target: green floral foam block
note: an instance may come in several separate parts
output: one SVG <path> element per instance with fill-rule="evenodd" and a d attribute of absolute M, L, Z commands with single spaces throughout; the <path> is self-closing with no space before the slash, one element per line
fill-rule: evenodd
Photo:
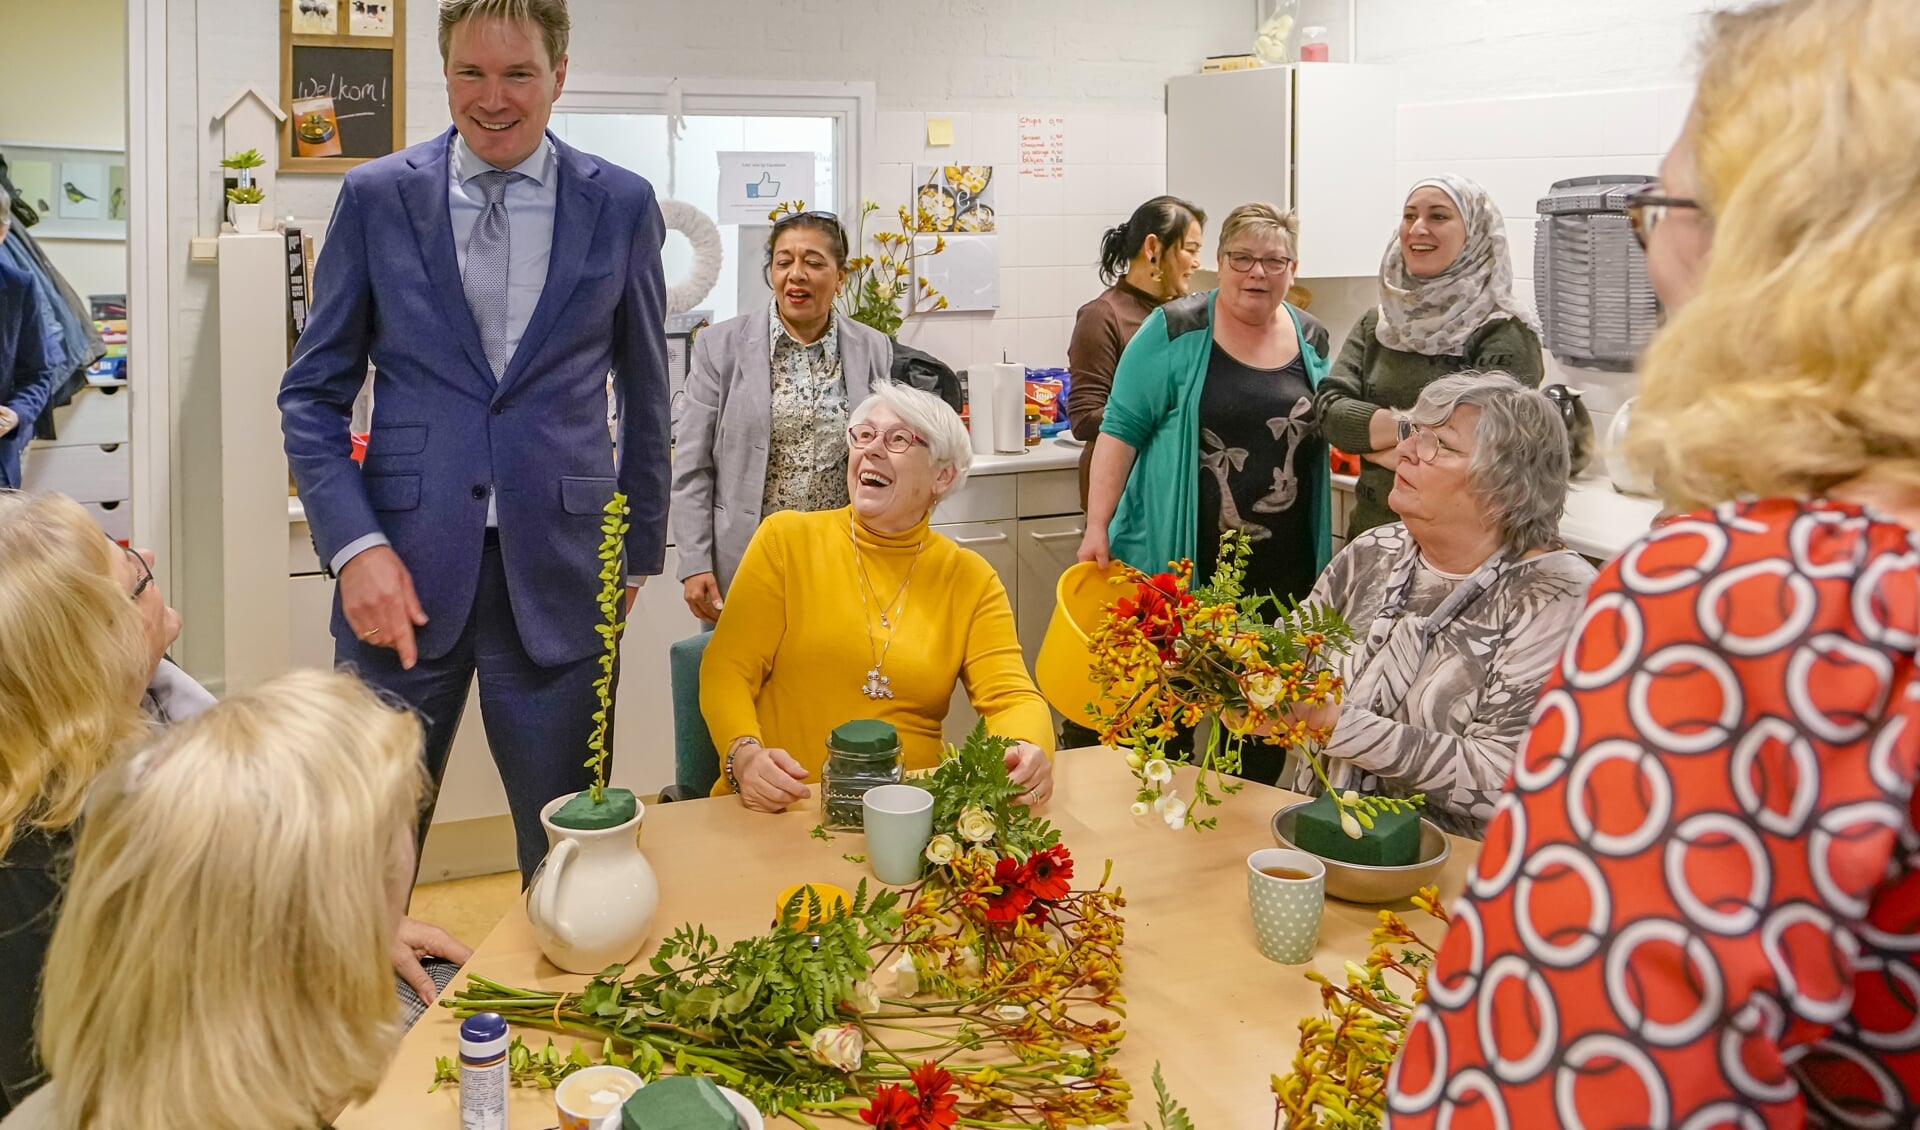
<path fill-rule="evenodd" d="M 632 791 L 621 788 L 604 788 L 598 805 L 592 800 L 591 790 L 583 790 L 568 801 L 550 817 L 553 825 L 574 830 L 600 830 L 617 827 L 633 819 L 637 811 L 637 800 Z"/>
<path fill-rule="evenodd" d="M 700 1076 L 665 1075 L 634 1093 L 622 1107 L 622 1130 L 737 1130 L 738 1125 L 733 1107 L 709 1079 Z"/>
<path fill-rule="evenodd" d="M 1351 838 L 1342 827 L 1338 808 L 1330 795 L 1323 795 L 1297 813 L 1292 838 L 1299 848 L 1321 857 L 1347 863 L 1374 866 L 1403 866 L 1418 862 L 1421 836 L 1419 811 L 1381 812 L 1372 816 L 1373 828 L 1364 828 L 1359 839 Z"/>

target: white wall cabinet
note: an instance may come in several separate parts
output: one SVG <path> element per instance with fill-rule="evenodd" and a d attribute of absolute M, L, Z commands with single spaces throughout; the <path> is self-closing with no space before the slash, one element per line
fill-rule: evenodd
<path fill-rule="evenodd" d="M 1207 213 L 1210 246 L 1228 212 L 1242 203 L 1261 201 L 1300 211 L 1299 258 L 1302 277 L 1360 277 L 1374 275 L 1401 205 L 1404 186 L 1396 184 L 1397 92 L 1392 67 L 1327 63 L 1175 77 L 1167 85 L 1167 191 L 1194 202 Z"/>

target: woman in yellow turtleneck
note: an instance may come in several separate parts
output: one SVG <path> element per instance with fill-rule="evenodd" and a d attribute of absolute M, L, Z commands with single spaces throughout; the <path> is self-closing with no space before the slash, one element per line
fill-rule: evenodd
<path fill-rule="evenodd" d="M 883 384 L 851 414 L 848 509 L 777 513 L 762 523 L 748 547 L 702 662 L 700 703 L 712 735 L 725 754 L 717 793 L 738 792 L 749 809 L 773 812 L 811 796 L 805 782 L 818 776 L 829 732 L 843 722 L 865 717 L 887 721 L 899 732 L 907 768 L 929 768 L 940 759 L 942 724 L 957 678 L 991 732 L 1018 740 L 1006 757 L 1013 780 L 1028 787 L 1025 803 L 1039 803 L 1052 792 L 1052 716 L 1025 669 L 1006 592 L 988 562 L 928 528 L 933 505 L 964 481 L 972 459 L 968 437 L 957 415 L 938 397 L 900 385 Z"/>

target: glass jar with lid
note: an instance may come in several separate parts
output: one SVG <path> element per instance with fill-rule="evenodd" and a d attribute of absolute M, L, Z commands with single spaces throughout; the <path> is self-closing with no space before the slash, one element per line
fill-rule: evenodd
<path fill-rule="evenodd" d="M 868 790 L 879 785 L 900 783 L 903 778 L 903 762 L 897 730 L 889 723 L 869 719 L 849 721 L 834 729 L 827 740 L 828 757 L 823 767 L 821 788 L 823 823 L 831 829 L 862 829 L 864 825 L 863 797 Z"/>

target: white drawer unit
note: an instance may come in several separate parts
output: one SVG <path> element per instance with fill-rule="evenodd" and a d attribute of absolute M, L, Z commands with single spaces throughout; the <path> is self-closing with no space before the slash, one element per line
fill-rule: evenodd
<path fill-rule="evenodd" d="M 130 448 L 124 444 L 106 446 L 90 445 L 67 447 L 46 447 L 30 446 L 24 457 L 22 487 L 33 493 L 59 492 L 83 503 L 124 501 L 130 496 Z"/>
<path fill-rule="evenodd" d="M 85 503 L 84 508 L 92 515 L 106 533 L 115 540 L 124 543 L 128 542 L 131 537 L 131 504 L 127 502 Z"/>
<path fill-rule="evenodd" d="M 314 549 L 309 525 L 304 521 L 288 523 L 288 549 L 287 568 L 290 576 L 318 575 L 323 571 Z"/>
<path fill-rule="evenodd" d="M 1078 468 L 1029 472 L 1006 477 L 1016 479 L 1016 515 L 1021 518 L 1047 517 L 1080 513 Z"/>
<path fill-rule="evenodd" d="M 1014 517 L 1016 512 L 1016 488 L 1014 480 L 1022 476 L 1009 474 L 971 476 L 957 492 L 952 493 L 937 506 L 933 513 L 933 522 L 937 525 L 991 521 Z"/>
<path fill-rule="evenodd" d="M 1010 604 L 1017 612 L 1019 605 L 1017 545 L 1017 523 L 1009 518 L 1001 521 L 933 525 L 931 529 L 950 538 L 961 547 L 979 553 L 994 569 L 1007 593 Z M 957 682 L 943 728 L 943 740 L 953 744 L 962 743 L 978 718 L 971 706 L 963 683 Z M 992 479 L 1008 480 L 1017 477 L 1002 475 Z M 945 514 L 944 506 L 935 514 Z"/>
<path fill-rule="evenodd" d="M 82 388 L 68 404 L 53 410 L 53 420 L 57 434 L 54 440 L 36 440 L 32 446 L 41 448 L 116 445 L 128 442 L 130 436 L 129 413 L 130 396 L 122 385 Z"/>
<path fill-rule="evenodd" d="M 1037 658 L 1040 646 L 1052 617 L 1056 590 L 1061 574 L 1074 564 L 1085 530 L 1084 515 L 1076 515 L 1021 520 L 1017 525 L 1017 564 L 1020 598 L 1015 604 L 1018 635 L 1022 649 L 1030 668 Z"/>

